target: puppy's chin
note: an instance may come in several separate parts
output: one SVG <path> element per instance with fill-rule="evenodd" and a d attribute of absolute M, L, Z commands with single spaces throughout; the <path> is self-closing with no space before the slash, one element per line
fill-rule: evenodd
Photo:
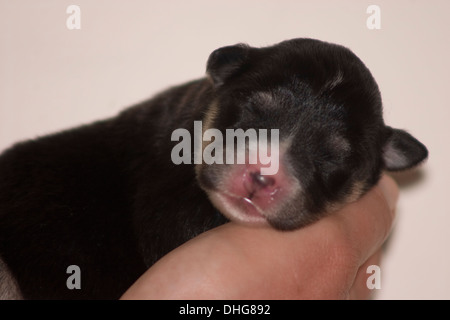
<path fill-rule="evenodd" d="M 271 227 L 280 230 L 288 231 L 300 228 L 318 219 L 321 215 L 311 213 L 304 208 L 302 199 L 304 198 L 301 193 L 291 194 L 294 197 L 280 198 L 279 201 L 264 210 L 258 206 L 257 202 L 245 197 L 240 197 L 236 195 L 231 195 L 226 192 L 213 191 L 208 193 L 210 200 L 217 209 L 230 220 L 247 226 L 256 227 Z"/>
<path fill-rule="evenodd" d="M 269 224 L 263 210 L 256 205 L 251 199 L 232 194 L 231 193 L 214 191 L 208 193 L 209 197 L 211 201 L 217 209 L 229 219 L 236 222 L 251 226 L 268 226 Z"/>

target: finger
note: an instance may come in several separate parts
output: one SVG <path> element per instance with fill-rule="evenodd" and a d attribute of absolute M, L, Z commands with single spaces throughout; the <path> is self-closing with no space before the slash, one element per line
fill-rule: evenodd
<path fill-rule="evenodd" d="M 358 201 L 348 205 L 331 217 L 337 220 L 345 237 L 359 259 L 360 265 L 379 249 L 384 241 L 385 241 L 391 230 L 395 216 L 395 207 L 398 197 L 398 187 L 392 178 L 384 175 L 378 184 Z"/>
<path fill-rule="evenodd" d="M 377 286 L 381 285 L 379 276 L 380 269 L 378 269 L 380 265 L 382 253 L 381 247 L 376 253 L 371 256 L 359 269 L 356 276 L 354 283 L 350 290 L 349 295 L 349 299 L 356 300 L 366 300 L 372 298 L 377 291 Z"/>

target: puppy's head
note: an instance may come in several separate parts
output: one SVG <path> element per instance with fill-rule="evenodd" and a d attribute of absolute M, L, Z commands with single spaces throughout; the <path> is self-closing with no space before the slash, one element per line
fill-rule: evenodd
<path fill-rule="evenodd" d="M 196 167 L 198 181 L 216 207 L 230 219 L 256 225 L 269 224 L 276 228 L 285 230 L 297 228 L 316 220 L 323 214 L 342 204 L 356 199 L 377 182 L 383 169 L 398 170 L 409 168 L 419 163 L 427 157 L 427 150 L 421 143 L 404 131 L 385 126 L 382 116 L 382 103 L 378 86 L 367 68 L 351 51 L 341 46 L 310 39 L 295 39 L 265 48 L 254 48 L 240 44 L 217 49 L 210 55 L 207 65 L 207 73 L 215 91 L 215 98 L 203 120 L 203 131 L 214 128 L 223 134 L 223 141 L 203 142 L 203 151 L 213 142 L 224 147 L 223 163 L 201 164 Z M 240 149 L 235 138 L 233 146 L 227 139 L 227 132 L 245 132 L 245 147 Z M 261 137 L 267 138 L 266 154 L 271 159 L 270 164 L 263 160 L 259 149 Z M 233 155 L 228 160 L 237 159 L 239 153 L 246 159 L 245 163 L 225 161 L 231 150 Z M 258 153 L 253 162 L 249 161 L 256 149 Z M 274 169 L 268 174 L 268 165 Z"/>

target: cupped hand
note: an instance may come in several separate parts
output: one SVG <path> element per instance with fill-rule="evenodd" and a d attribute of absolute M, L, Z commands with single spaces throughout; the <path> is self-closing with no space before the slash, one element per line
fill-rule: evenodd
<path fill-rule="evenodd" d="M 206 232 L 187 242 L 162 258 L 137 280 L 122 297 L 123 299 L 365 299 L 370 297 L 371 292 L 366 284 L 368 276 L 366 270 L 369 265 L 378 265 L 380 261 L 381 247 L 389 234 L 393 223 L 396 203 L 398 196 L 398 189 L 394 181 L 388 176 L 383 176 L 378 185 L 356 202 L 347 205 L 338 211 L 302 229 L 286 232 L 278 231 L 269 227 L 253 228 L 244 226 L 231 222 Z"/>

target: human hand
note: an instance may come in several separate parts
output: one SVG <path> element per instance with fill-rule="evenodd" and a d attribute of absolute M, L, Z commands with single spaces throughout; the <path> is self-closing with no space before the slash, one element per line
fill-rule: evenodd
<path fill-rule="evenodd" d="M 269 227 L 261 228 L 251 228 L 231 222 L 206 232 L 189 241 L 166 255 L 155 264 L 123 295 L 121 299 L 365 299 L 370 297 L 370 291 L 366 285 L 367 277 L 366 270 L 369 265 L 379 265 L 381 246 L 389 234 L 393 223 L 396 203 L 398 196 L 398 189 L 394 181 L 388 176 L 383 176 L 380 183 L 359 200 L 346 206 L 337 212 L 299 230 L 284 232 L 275 230 Z"/>

